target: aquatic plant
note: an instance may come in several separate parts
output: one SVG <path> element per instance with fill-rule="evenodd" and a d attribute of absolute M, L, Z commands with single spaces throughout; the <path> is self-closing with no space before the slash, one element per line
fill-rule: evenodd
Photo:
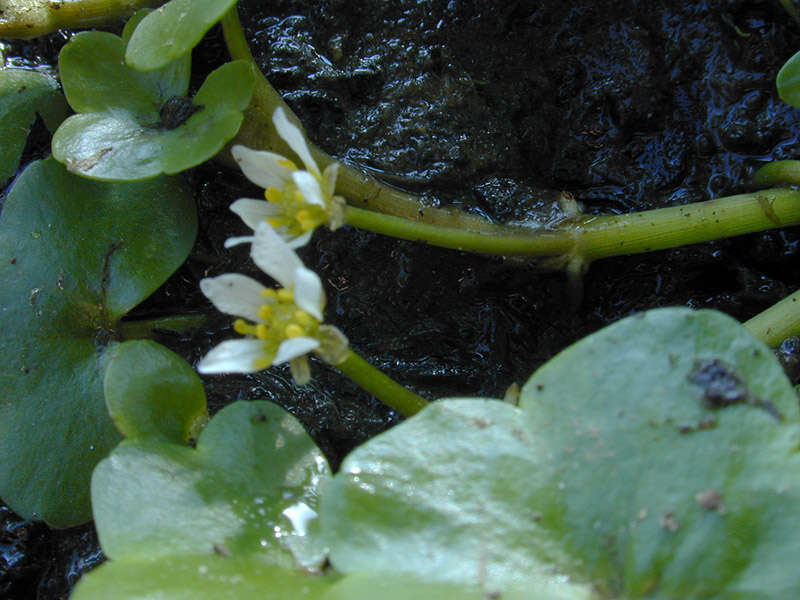
<path fill-rule="evenodd" d="M 800 589 L 800 575 L 792 566 L 798 497 L 796 439 L 800 422 L 796 393 L 768 348 L 799 332 L 795 294 L 743 325 L 720 313 L 667 307 L 628 317 L 572 345 L 533 373 L 515 399 L 440 398 L 430 402 L 373 367 L 348 346 L 346 333 L 326 322 L 323 282 L 295 253 L 322 223 L 334 230 L 346 224 L 393 237 L 478 253 L 534 257 L 548 268 L 566 268 L 576 283 L 594 259 L 663 249 L 800 223 L 800 192 L 783 183 L 796 183 L 797 162 L 768 163 L 756 176 L 760 191 L 686 205 L 621 215 L 583 215 L 567 195 L 562 197 L 560 217 L 546 226 L 494 223 L 466 214 L 432 207 L 332 158 L 309 142 L 299 121 L 261 73 L 250 53 L 232 0 L 172 0 L 157 10 L 136 12 L 119 35 L 95 31 L 74 34 L 59 56 L 60 83 L 48 75 L 9 67 L 0 71 L 1 167 L 8 176 L 16 170 L 35 113 L 53 130 L 52 157 L 30 163 L 13 182 L 0 215 L 0 310 L 3 395 L 0 402 L 0 495 L 18 514 L 64 528 L 93 518 L 108 562 L 82 578 L 72 598 L 264 598 L 454 598 L 794 597 Z M 196 236 L 197 211 L 179 174 L 213 158 L 240 166 L 245 176 L 264 189 L 265 200 L 238 200 L 230 206 L 253 231 L 224 245 L 250 244 L 248 257 L 280 290 L 236 272 L 203 278 L 199 287 L 218 310 L 239 317 L 232 326 L 241 338 L 221 342 L 195 365 L 200 373 L 254 372 L 287 362 L 298 385 L 315 377 L 305 355 L 313 352 L 408 419 L 353 450 L 334 475 L 324 454 L 295 418 L 271 402 L 238 400 L 209 417 L 202 382 L 185 360 L 149 338 L 158 330 L 209 326 L 202 315 L 176 315 L 138 322 L 124 317 L 184 263 Z M 190 51 L 219 20 L 232 59 L 209 74 L 189 100 Z M 12 16 L 0 35 L 86 25 L 67 10 L 56 20 L 27 28 Z M 797 107 L 797 55 L 777 76 L 780 96 Z M 120 8 L 106 2 L 105 17 Z"/>

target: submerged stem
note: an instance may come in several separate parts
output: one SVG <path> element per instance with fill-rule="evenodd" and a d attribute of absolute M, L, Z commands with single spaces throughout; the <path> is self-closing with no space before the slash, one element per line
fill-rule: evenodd
<path fill-rule="evenodd" d="M 742 324 L 756 337 L 771 347 L 777 347 L 786 338 L 795 335 L 800 335 L 800 289 L 794 293 Z"/>
<path fill-rule="evenodd" d="M 371 365 L 352 350 L 349 349 L 345 360 L 335 366 L 361 387 L 390 407 L 407 417 L 415 414 L 427 406 L 428 402 L 418 395 L 399 384 L 379 370 Z"/>

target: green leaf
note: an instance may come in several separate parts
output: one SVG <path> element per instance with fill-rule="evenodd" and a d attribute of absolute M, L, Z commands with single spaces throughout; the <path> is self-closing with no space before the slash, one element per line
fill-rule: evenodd
<path fill-rule="evenodd" d="M 582 568 L 591 579 L 603 579 L 625 597 L 670 598 L 791 598 L 800 594 L 800 573 L 792 564 L 800 522 L 800 465 L 798 461 L 798 398 L 769 349 L 728 316 L 714 312 L 672 308 L 652 311 L 623 320 L 568 348 L 537 371 L 521 391 L 521 407 L 529 416 L 529 429 L 548 449 L 546 465 L 550 506 L 543 508 L 541 523 L 564 548 L 584 562 Z"/>
<path fill-rule="evenodd" d="M 784 101 L 796 108 L 800 108 L 800 51 L 791 57 L 781 68 L 778 73 L 776 80 L 776 84 L 779 95 Z"/>
<path fill-rule="evenodd" d="M 488 594 L 527 587 L 529 597 L 596 598 L 794 598 L 800 591 L 800 575 L 793 563 L 800 526 L 800 460 L 798 456 L 798 398 L 771 351 L 730 317 L 711 311 L 660 309 L 626 319 L 568 348 L 537 371 L 522 390 L 520 409 L 496 401 L 441 400 L 397 427 L 357 448 L 345 461 L 322 498 L 321 517 L 333 566 L 343 573 L 404 574 L 478 586 Z"/>
<path fill-rule="evenodd" d="M 149 182 L 121 185 L 99 183 L 72 176 L 52 159 L 29 165 L 10 190 L 0 220 L 0 326 L 0 356 L 5 367 L 0 375 L 0 496 L 18 513 L 27 518 L 42 518 L 55 527 L 70 526 L 90 519 L 89 480 L 92 469 L 120 439 L 107 414 L 101 385 L 106 353 L 120 317 L 154 291 L 186 258 L 197 230 L 194 204 L 176 179 L 160 178 Z"/>
<path fill-rule="evenodd" d="M 177 70 L 184 75 L 182 80 L 176 81 L 174 77 L 165 77 L 164 86 L 159 85 L 159 78 L 149 74 L 143 74 L 127 66 L 124 61 L 125 45 L 120 37 L 107 32 L 91 31 L 77 34 L 64 46 L 59 55 L 59 68 L 66 97 L 71 107 L 78 113 L 96 113 L 112 110 L 123 110 L 149 122 L 157 122 L 160 107 L 169 97 L 186 95 L 189 82 L 189 68 L 187 63 Z"/>
<path fill-rule="evenodd" d="M 54 130 L 66 115 L 66 105 L 56 80 L 43 73 L 21 69 L 5 68 L 0 70 L 0 181 L 5 181 L 15 173 L 32 124 L 38 111 L 41 115 L 48 127 Z"/>
<path fill-rule="evenodd" d="M 67 99 L 78 114 L 67 119 L 56 132 L 52 144 L 53 155 L 71 171 L 87 177 L 103 180 L 141 180 L 163 173 L 173 174 L 200 164 L 214 155 L 236 134 L 243 118 L 243 111 L 249 103 L 255 81 L 250 66 L 241 60 L 227 63 L 210 74 L 192 101 L 184 98 L 189 82 L 189 56 L 181 58 L 156 71 L 143 72 L 130 68 L 123 62 L 124 42 L 122 38 L 103 32 L 88 32 L 77 35 L 62 51 L 59 60 Z"/>
<path fill-rule="evenodd" d="M 153 436 L 165 441 L 182 444 L 187 442 L 207 420 L 205 393 L 200 379 L 189 364 L 180 357 L 157 343 L 147 340 L 134 340 L 117 345 L 111 353 L 104 379 L 104 393 L 110 416 L 120 432 L 127 437 L 144 437 Z"/>
<path fill-rule="evenodd" d="M 96 525 L 104 552 L 113 560 L 128 561 L 150 557 L 200 554 L 252 558 L 288 568 L 299 565 L 310 571 L 318 571 L 326 557 L 327 550 L 316 531 L 319 488 L 331 476 L 327 461 L 296 419 L 277 406 L 267 402 L 235 402 L 219 412 L 200 435 L 195 449 L 160 441 L 151 437 L 126 440 L 98 465 L 92 480 L 92 498 Z"/>
<path fill-rule="evenodd" d="M 550 539 L 539 521 L 540 506 L 533 496 L 544 487 L 537 460 L 548 452 L 524 426 L 525 414 L 510 404 L 494 400 L 458 399 L 437 401 L 414 417 L 352 451 L 323 495 L 321 520 L 331 550 L 330 561 L 342 573 L 401 573 L 449 583 L 476 586 L 488 593 L 500 592 L 515 584 L 528 583 L 532 589 L 557 587 L 584 597 L 586 588 L 562 581 L 566 567 L 578 568 L 562 549 Z"/>
<path fill-rule="evenodd" d="M 485 600 L 493 596 L 477 586 L 426 581 L 406 575 L 388 574 L 377 575 L 361 573 L 344 577 L 325 594 L 322 600 L 352 600 L 356 599 L 369 600 L 373 599 L 388 600 Z M 557 582 L 552 583 L 538 582 L 532 589 L 526 586 L 510 589 L 501 595 L 502 600 L 589 600 L 591 596 L 587 588 L 567 585 Z"/>
<path fill-rule="evenodd" d="M 187 600 L 318 600 L 335 579 L 334 577 L 315 577 L 267 564 L 255 557 L 224 557 L 207 553 L 200 555 L 184 555 L 110 562 L 102 565 L 81 578 L 70 597 L 74 600 Z"/>
<path fill-rule="evenodd" d="M 214 24 L 221 19 L 226 12 L 234 6 L 236 0 L 172 0 L 144 18 L 136 28 L 131 37 L 126 54 L 127 63 L 137 69 L 146 71 L 161 67 L 171 61 L 188 54 Z"/>

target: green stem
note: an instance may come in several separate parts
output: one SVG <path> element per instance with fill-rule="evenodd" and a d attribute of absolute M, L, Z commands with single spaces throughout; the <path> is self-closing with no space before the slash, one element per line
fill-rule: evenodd
<path fill-rule="evenodd" d="M 548 257 L 563 256 L 566 262 L 575 261 L 587 263 L 602 258 L 647 252 L 686 245 L 778 227 L 800 224 L 800 192 L 784 187 L 681 206 L 621 215 L 571 218 L 558 227 L 551 229 L 527 230 L 517 227 L 498 227 L 499 235 L 416 222 L 352 207 L 346 207 L 345 216 L 348 224 L 395 237 L 449 248 L 499 255 L 524 255 Z"/>
<path fill-rule="evenodd" d="M 744 323 L 744 327 L 766 344 L 772 347 L 777 347 L 786 338 L 795 335 L 800 335 L 800 289 L 794 293 Z"/>
<path fill-rule="evenodd" d="M 390 407 L 407 417 L 415 414 L 427 406 L 428 402 L 421 397 L 399 384 L 371 365 L 352 350 L 348 349 L 347 356 L 344 361 L 335 366 L 361 387 Z"/>
<path fill-rule="evenodd" d="M 162 5 L 165 0 L 9 0 L 1 3 L 0 20 L 0 38 L 10 38 L 27 39 L 51 33 L 59 29 L 77 29 L 101 26 L 110 22 L 129 18 L 137 9 Z"/>
<path fill-rule="evenodd" d="M 122 339 L 135 339 L 152 338 L 155 330 L 157 329 L 169 331 L 181 332 L 199 328 L 205 321 L 208 316 L 199 314 L 191 315 L 176 315 L 165 317 L 160 317 L 151 319 L 131 320 L 121 321 L 117 327 L 119 333 Z"/>
<path fill-rule="evenodd" d="M 687 245 L 779 227 L 800 224 L 800 191 L 786 188 L 773 188 L 752 193 L 720 198 L 713 200 L 686 205 L 628 214 L 587 218 L 580 227 L 580 252 L 588 260 L 607 257 L 641 253 Z"/>
<path fill-rule="evenodd" d="M 345 210 L 345 222 L 350 225 L 397 238 L 423 242 L 436 246 L 460 250 L 464 250 L 488 254 L 554 256 L 562 255 L 570 252 L 575 247 L 574 232 L 565 230 L 560 231 L 530 230 L 509 227 L 500 229 L 502 233 L 488 233 L 429 224 L 348 206 Z"/>

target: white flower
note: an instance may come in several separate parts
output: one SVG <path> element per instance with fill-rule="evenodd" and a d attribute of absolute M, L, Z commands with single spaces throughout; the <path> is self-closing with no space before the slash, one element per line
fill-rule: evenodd
<path fill-rule="evenodd" d="M 260 223 L 265 221 L 272 225 L 293 249 L 308 243 L 315 228 L 325 223 L 333 230 L 344 223 L 344 198 L 334 195 L 339 163 L 332 163 L 322 173 L 313 157 L 303 134 L 297 126 L 290 122 L 283 108 L 278 107 L 273 116 L 273 121 L 279 135 L 303 162 L 306 170 L 301 170 L 289 159 L 277 153 L 253 150 L 239 144 L 232 148 L 232 154 L 247 178 L 265 189 L 265 200 L 243 198 L 236 201 L 229 207 L 254 231 Z M 252 242 L 252 235 L 227 239 L 226 247 L 245 242 Z"/>
<path fill-rule="evenodd" d="M 277 290 L 266 287 L 252 278 L 234 273 L 203 279 L 200 283 L 201 290 L 220 311 L 240 317 L 234 323 L 235 331 L 248 337 L 223 342 L 211 350 L 197 365 L 200 373 L 250 373 L 265 369 L 272 365 L 289 362 L 295 379 L 301 385 L 309 382 L 310 374 L 306 353 L 314 351 L 329 363 L 336 364 L 344 360 L 347 350 L 347 339 L 337 328 L 322 324 L 325 299 L 320 279 L 314 272 L 306 268 L 291 248 L 267 223 L 257 225 L 252 243 L 251 256 L 259 267 L 283 287 Z"/>

